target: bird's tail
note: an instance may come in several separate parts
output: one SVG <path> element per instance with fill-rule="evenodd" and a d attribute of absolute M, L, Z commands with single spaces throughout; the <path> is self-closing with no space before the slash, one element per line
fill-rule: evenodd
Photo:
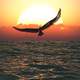
<path fill-rule="evenodd" d="M 41 29 L 40 31 L 39 29 L 38 36 L 42 36 L 44 34 Z"/>

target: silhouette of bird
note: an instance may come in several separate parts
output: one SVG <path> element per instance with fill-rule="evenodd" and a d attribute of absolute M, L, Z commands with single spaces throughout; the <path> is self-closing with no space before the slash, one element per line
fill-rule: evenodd
<path fill-rule="evenodd" d="M 57 22 L 61 15 L 61 9 L 59 9 L 59 10 L 56 17 L 49 21 L 45 24 L 42 26 L 38 28 L 25 28 L 21 29 L 23 28 L 18 28 L 14 26 L 12 27 L 15 29 L 19 31 L 25 32 L 38 33 L 38 36 L 41 36 L 45 33 L 41 32 L 46 29 L 52 25 L 56 22 Z"/>

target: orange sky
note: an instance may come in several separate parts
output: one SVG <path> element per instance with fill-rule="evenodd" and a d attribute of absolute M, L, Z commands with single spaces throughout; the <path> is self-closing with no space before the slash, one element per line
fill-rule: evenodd
<path fill-rule="evenodd" d="M 64 25 L 55 25 L 57 26 L 52 26 L 44 31 L 43 30 L 44 34 L 44 35 L 40 37 L 38 36 L 36 35 L 38 34 L 32 33 L 28 33 L 17 31 L 11 27 L 10 28 L 8 27 L 2 27 L 0 30 L 0 41 L 13 40 L 28 40 L 26 39 L 31 40 L 80 40 L 80 27 L 78 26 L 74 27 L 76 26 L 64 26 L 65 28 L 62 32 L 60 28 L 60 27 Z"/>
<path fill-rule="evenodd" d="M 19 16 L 23 10 L 28 8 L 29 5 L 33 4 L 37 3 L 36 4 L 40 3 L 44 4 L 47 3 L 53 7 L 55 9 L 61 8 L 62 10 L 62 18 L 64 22 L 64 24 L 71 25 L 80 25 L 80 0 L 0 0 L 0 23 L 1 27 L 3 25 L 9 26 L 7 25 L 12 25 L 16 24 L 19 17 Z"/>
<path fill-rule="evenodd" d="M 63 25 L 65 25 L 65 29 L 64 31 L 66 32 L 60 32 L 59 30 L 60 35 L 56 33 L 56 29 L 53 30 L 51 27 L 51 33 L 49 30 L 49 34 L 51 37 L 53 31 L 55 33 L 54 36 L 63 36 L 64 39 L 66 35 L 67 39 L 68 38 L 72 36 L 72 38 L 75 37 L 73 38 L 78 37 L 79 39 L 80 35 L 79 37 L 80 32 L 79 34 L 80 30 L 79 32 L 80 26 L 80 0 L 0 0 L 0 31 L 3 31 L 2 32 L 2 33 L 0 32 L 0 36 L 1 35 L 4 35 L 4 37 L 5 38 L 6 38 L 5 36 L 9 36 L 7 35 L 9 34 L 5 35 L 7 33 L 7 30 L 5 34 L 3 34 L 3 33 L 4 32 L 6 31 L 2 29 L 4 28 L 3 26 L 7 27 L 6 26 L 12 27 L 10 26 L 15 25 L 16 25 L 19 17 L 20 15 L 23 11 L 24 10 L 28 8 L 28 6 L 32 5 L 33 4 L 43 4 L 47 3 L 48 4 L 54 9 L 58 10 L 60 7 L 62 10 L 62 16 L 61 16 L 63 21 Z M 29 38 L 30 36 L 31 38 L 31 34 L 25 33 L 16 32 L 21 34 L 24 35 L 25 34 L 30 35 Z M 13 32 L 16 30 L 13 30 L 12 34 L 17 34 Z M 58 32 L 59 27 L 57 30 Z M 74 29 L 77 28 L 76 30 Z M 32 36 L 34 35 L 33 33 Z M 72 35 L 71 33 L 72 31 Z M 23 37 L 25 36 L 21 36 Z M 73 27 L 70 27 L 71 26 Z"/>

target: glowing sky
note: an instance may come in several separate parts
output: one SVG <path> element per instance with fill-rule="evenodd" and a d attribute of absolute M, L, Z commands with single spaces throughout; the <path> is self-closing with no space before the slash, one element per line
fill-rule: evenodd
<path fill-rule="evenodd" d="M 61 18 L 63 21 L 63 25 L 58 25 L 57 28 L 55 24 L 54 27 L 51 27 L 43 32 L 46 34 L 44 35 L 39 39 L 47 39 L 51 38 L 49 39 L 60 40 L 73 40 L 77 39 L 76 40 L 80 39 L 80 0 L 0 0 L 0 40 L 15 39 L 31 38 L 36 38 L 36 35 L 38 34 L 24 33 L 20 32 L 13 29 L 12 26 L 17 24 L 17 23 L 22 12 L 27 9 L 32 5 L 41 5 L 39 4 L 45 5 L 47 4 L 49 6 L 54 10 L 54 8 L 57 12 L 58 11 L 60 7 L 62 11 L 61 12 L 62 16 L 61 14 Z M 31 27 L 30 25 L 29 27 Z"/>
<path fill-rule="evenodd" d="M 19 17 L 21 13 L 31 5 L 34 4 L 48 4 L 54 9 L 58 10 L 60 7 L 62 10 L 62 18 L 64 22 L 65 25 L 80 25 L 80 0 L 0 0 L 0 26 L 6 25 L 5 26 L 11 25 L 15 25 L 16 24 Z"/>

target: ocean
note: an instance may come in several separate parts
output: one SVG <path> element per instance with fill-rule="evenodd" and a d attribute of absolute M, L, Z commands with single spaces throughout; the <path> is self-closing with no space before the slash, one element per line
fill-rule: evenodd
<path fill-rule="evenodd" d="M 27 40 L 29 41 L 0 41 L 0 80 L 80 80 L 80 41 L 40 41 L 32 41 Z"/>

